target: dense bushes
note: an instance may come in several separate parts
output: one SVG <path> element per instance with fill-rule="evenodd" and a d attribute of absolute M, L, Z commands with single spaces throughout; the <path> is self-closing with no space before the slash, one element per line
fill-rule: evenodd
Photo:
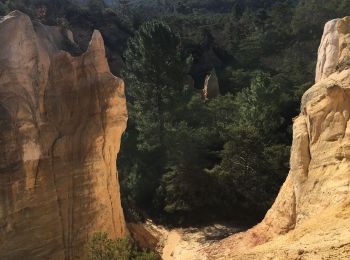
<path fill-rule="evenodd" d="M 132 242 L 129 238 L 125 238 L 119 239 L 114 240 L 110 239 L 106 233 L 97 233 L 93 235 L 93 236 L 89 244 L 88 249 L 88 259 L 91 260 L 160 260 L 160 256 L 154 252 L 146 250 L 139 250 Z"/>

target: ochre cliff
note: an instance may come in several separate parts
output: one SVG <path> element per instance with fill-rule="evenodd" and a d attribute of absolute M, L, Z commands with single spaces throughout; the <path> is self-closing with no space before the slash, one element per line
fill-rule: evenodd
<path fill-rule="evenodd" d="M 202 250 L 201 254 L 207 254 L 207 259 L 350 259 L 350 109 L 350 17 L 334 20 L 326 24 L 319 51 L 316 79 L 316 83 L 303 95 L 300 115 L 294 120 L 293 133 L 293 140 L 290 163 L 290 172 L 274 204 L 261 223 L 246 232 L 237 234 L 209 247 Z"/>
<path fill-rule="evenodd" d="M 73 56 L 64 49 L 74 48 L 75 43 L 69 31 L 32 22 L 29 17 L 16 11 L 0 19 L 0 259 L 85 259 L 86 244 L 94 232 L 105 231 L 112 237 L 119 237 L 127 233 L 121 206 L 115 160 L 119 149 L 121 136 L 126 126 L 127 115 L 123 81 L 111 75 L 106 59 L 103 39 L 98 31 L 94 32 L 87 51 L 79 56 Z"/>

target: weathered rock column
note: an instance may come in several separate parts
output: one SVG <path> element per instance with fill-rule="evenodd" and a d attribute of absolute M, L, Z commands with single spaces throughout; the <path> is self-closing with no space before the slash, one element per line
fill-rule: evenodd
<path fill-rule="evenodd" d="M 111 74 L 106 60 L 103 39 L 98 31 L 94 32 L 87 51 L 77 58 L 65 51 L 67 41 L 72 41 L 70 34 L 61 29 L 32 23 L 29 17 L 16 11 L 0 19 L 0 221 L 0 259 L 84 259 L 86 252 L 86 244 L 94 232 L 105 231 L 113 238 L 125 235 L 126 229 L 121 205 L 116 167 L 116 157 L 119 151 L 121 136 L 126 127 L 127 115 L 123 81 Z"/>

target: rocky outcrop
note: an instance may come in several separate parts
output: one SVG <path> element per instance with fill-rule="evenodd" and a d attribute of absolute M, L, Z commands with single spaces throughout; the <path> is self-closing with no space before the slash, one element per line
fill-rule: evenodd
<path fill-rule="evenodd" d="M 205 99 L 211 99 L 216 97 L 220 95 L 220 89 L 218 80 L 215 69 L 211 69 L 213 70 L 207 75 L 205 79 L 203 91 L 203 95 Z"/>
<path fill-rule="evenodd" d="M 165 244 L 166 237 L 168 236 L 169 232 L 165 227 L 155 225 L 151 220 L 148 220 L 143 223 L 127 223 L 127 227 L 130 235 L 135 242 L 141 247 L 153 250 L 161 254 Z"/>
<path fill-rule="evenodd" d="M 210 259 L 350 259 L 350 216 L 349 212 L 350 198 L 350 68 L 343 65 L 349 60 L 350 42 L 350 17 L 329 22 L 326 26 L 319 53 L 317 83 L 303 95 L 300 115 L 294 120 L 293 135 L 289 174 L 274 204 L 261 223 L 246 232 L 235 235 L 205 250 Z"/>
<path fill-rule="evenodd" d="M 85 259 L 86 243 L 94 232 L 105 231 L 113 238 L 123 236 L 126 232 L 119 191 L 115 160 L 119 149 L 121 136 L 126 126 L 127 115 L 123 81 L 113 76 L 110 72 L 105 55 L 103 39 L 98 31 L 94 32 L 87 51 L 81 55 L 74 57 L 68 51 L 74 44 L 71 33 L 62 29 L 32 23 L 29 17 L 16 11 L 0 19 L 0 189 L 0 259 Z"/>
<path fill-rule="evenodd" d="M 326 23 L 318 52 L 318 59 L 317 61 L 315 83 L 327 77 L 334 72 L 335 72 L 339 57 L 339 35 L 337 29 L 336 31 L 336 26 L 339 19 L 335 19 Z"/>

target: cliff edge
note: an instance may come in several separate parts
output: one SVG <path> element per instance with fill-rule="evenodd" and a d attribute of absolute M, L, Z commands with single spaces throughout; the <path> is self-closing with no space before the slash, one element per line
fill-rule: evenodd
<path fill-rule="evenodd" d="M 332 20 L 326 24 L 319 51 L 316 73 L 316 84 L 305 93 L 302 99 L 300 115 L 294 120 L 293 133 L 293 140 L 290 163 L 290 172 L 274 204 L 261 223 L 246 232 L 237 234 L 202 250 L 210 259 L 350 259 L 350 253 L 350 120 L 350 16 L 342 19 Z"/>
<path fill-rule="evenodd" d="M 5 17 L 0 17 L 0 219 L 0 259 L 85 259 L 86 244 L 94 232 L 105 231 L 113 238 L 125 235 L 126 229 L 120 201 L 119 187 L 116 169 L 116 157 L 119 150 L 121 136 L 126 127 L 127 115 L 123 81 L 111 75 L 106 59 L 103 39 L 99 31 L 94 32 L 87 51 L 79 56 L 73 56 L 66 50 L 75 45 L 71 32 L 57 27 L 45 26 L 36 22 L 32 22 L 28 16 L 16 10 Z"/>

